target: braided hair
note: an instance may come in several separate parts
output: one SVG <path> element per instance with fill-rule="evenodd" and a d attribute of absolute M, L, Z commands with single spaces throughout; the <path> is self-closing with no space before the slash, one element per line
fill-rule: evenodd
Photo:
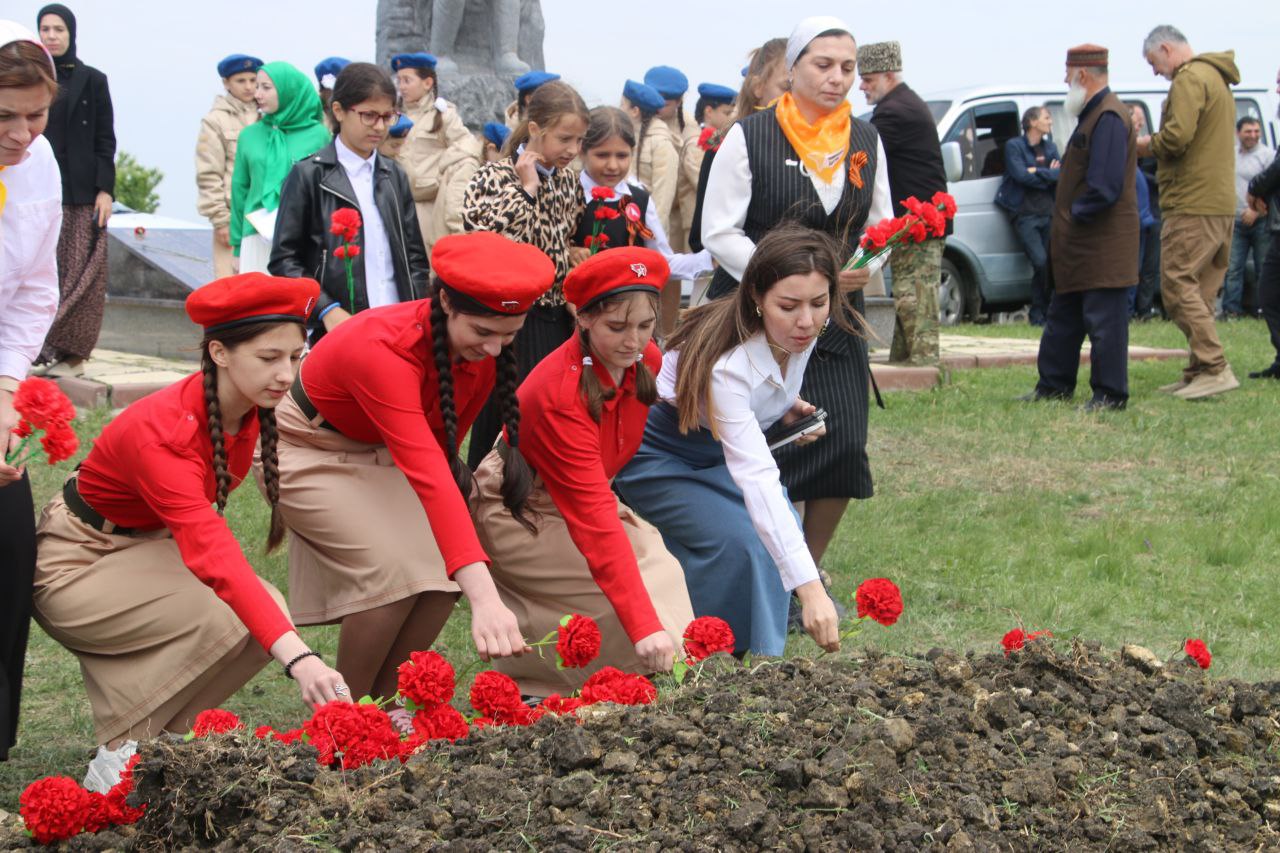
<path fill-rule="evenodd" d="M 218 514 L 223 516 L 232 486 L 232 478 L 229 471 L 218 391 L 218 371 L 209 351 L 209 344 L 216 340 L 230 350 L 276 326 L 279 322 L 264 322 L 252 324 L 218 333 L 215 337 L 206 336 L 201 345 L 201 367 L 208 428 L 213 450 L 212 462 L 216 481 L 215 500 Z M 271 509 L 266 551 L 271 552 L 282 542 L 286 531 L 286 526 L 279 508 L 279 473 L 277 448 L 278 432 L 274 409 L 258 407 L 260 457 L 263 468 L 263 489 Z"/>
<path fill-rule="evenodd" d="M 451 471 L 462 494 L 469 498 L 474 491 L 474 475 L 458 454 L 458 426 L 446 314 L 441 297 L 442 292 L 448 294 L 451 310 L 456 313 L 495 317 L 496 313 L 436 278 L 433 283 L 430 318 L 434 362 L 438 376 L 440 409 L 445 432 L 446 451 Z M 496 381 L 493 394 L 499 404 L 509 450 L 506 455 L 504 481 L 501 489 L 504 503 L 518 521 L 531 532 L 537 532 L 531 516 L 535 514 L 524 505 L 532 487 L 534 473 L 519 450 L 520 415 L 517 391 L 520 380 L 517 356 L 513 346 L 505 345 L 496 358 Z"/>
<path fill-rule="evenodd" d="M 599 423 L 604 402 L 611 400 L 616 396 L 617 388 L 604 388 L 595 370 L 583 368 L 579 380 L 579 391 L 593 421 Z M 646 363 L 641 359 L 636 365 L 635 382 L 635 395 L 638 401 L 648 406 L 657 401 L 656 377 Z M 603 313 L 617 305 L 631 300 L 632 294 L 623 293 L 601 299 L 578 313 L 579 316 L 593 316 Z M 585 354 L 592 354 L 588 330 L 579 325 L 578 332 L 581 351 Z M 658 296 L 646 294 L 646 298 L 656 318 L 658 312 Z M 627 317 L 631 313 L 628 306 Z"/>

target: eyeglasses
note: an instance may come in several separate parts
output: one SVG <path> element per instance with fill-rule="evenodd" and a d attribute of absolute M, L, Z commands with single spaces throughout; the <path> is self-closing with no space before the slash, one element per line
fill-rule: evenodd
<path fill-rule="evenodd" d="M 401 116 L 401 112 L 393 111 L 382 113 L 370 110 L 354 111 L 366 127 L 375 127 L 380 120 L 385 126 L 389 127 L 395 124 Z"/>

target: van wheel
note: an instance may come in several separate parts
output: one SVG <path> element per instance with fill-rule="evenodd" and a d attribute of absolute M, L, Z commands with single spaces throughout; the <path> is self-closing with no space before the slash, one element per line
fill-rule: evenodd
<path fill-rule="evenodd" d="M 941 263 L 941 276 L 938 299 L 939 305 L 939 321 L 941 325 L 955 325 L 963 320 L 965 313 L 965 299 L 969 291 L 968 282 L 953 261 L 944 257 Z"/>

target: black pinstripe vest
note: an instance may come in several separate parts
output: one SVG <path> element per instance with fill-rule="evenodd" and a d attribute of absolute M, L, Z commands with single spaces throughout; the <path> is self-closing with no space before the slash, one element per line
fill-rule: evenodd
<path fill-rule="evenodd" d="M 831 214 L 826 213 L 808 174 L 800 168 L 798 154 L 787 139 L 775 116 L 775 109 L 771 107 L 741 121 L 752 176 L 751 197 L 744 226 L 745 236 L 757 243 L 769 230 L 787 219 L 832 235 L 842 246 L 842 261 L 848 258 L 854 250 L 870 209 L 877 167 L 878 133 L 871 124 L 856 118 L 851 119 L 850 152 L 865 151 L 869 160 L 862 170 L 863 186 L 861 190 L 848 181 L 847 165 L 843 173 L 844 192 Z M 717 298 L 732 292 L 739 282 L 721 266 L 716 272 L 709 289 L 709 297 Z M 820 341 L 820 348 L 827 349 L 844 335 L 826 334 Z M 863 311 L 863 294 L 857 293 L 853 301 L 856 309 Z"/>

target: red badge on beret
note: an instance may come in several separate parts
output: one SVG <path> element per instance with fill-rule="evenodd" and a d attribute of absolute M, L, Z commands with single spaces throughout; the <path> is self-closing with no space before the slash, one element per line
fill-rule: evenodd
<path fill-rule="evenodd" d="M 599 252 L 583 261 L 569 273 L 564 282 L 565 299 L 581 309 L 604 297 L 632 291 L 643 291 L 657 294 L 662 290 L 670 276 L 669 266 L 660 252 L 641 247 L 619 247 Z"/>
<path fill-rule="evenodd" d="M 545 253 L 530 244 L 519 243 L 492 232 L 471 232 L 443 237 L 435 243 L 431 255 L 431 269 L 445 284 L 497 313 L 513 315 L 527 312 L 535 300 L 546 292 L 555 281 L 556 267 Z"/>
<path fill-rule="evenodd" d="M 193 322 L 208 331 L 219 331 L 255 322 L 294 322 L 305 323 L 316 304 L 320 291 L 320 285 L 313 279 L 277 277 L 257 272 L 250 272 L 218 279 L 202 286 L 188 296 L 185 303 L 186 311 Z"/>

